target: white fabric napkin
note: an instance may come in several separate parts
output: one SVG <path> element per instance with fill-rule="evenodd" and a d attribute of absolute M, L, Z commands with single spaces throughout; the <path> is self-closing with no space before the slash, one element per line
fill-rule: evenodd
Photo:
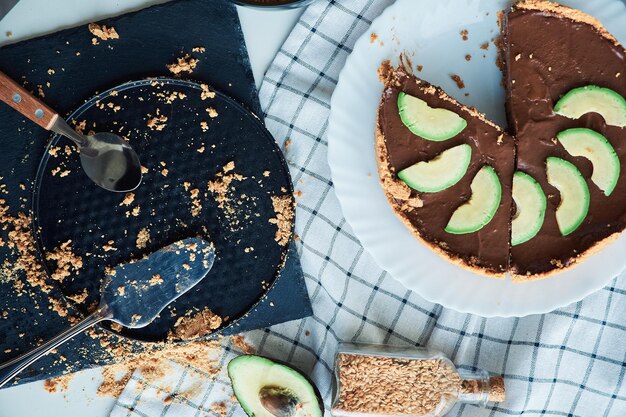
<path fill-rule="evenodd" d="M 247 334 L 261 353 L 294 364 L 312 376 L 329 407 L 334 354 L 339 340 L 425 346 L 443 351 L 462 369 L 480 368 L 505 377 L 508 400 L 485 409 L 459 404 L 450 412 L 451 416 L 505 416 L 626 417 L 626 279 L 623 275 L 612 280 L 608 286 L 580 302 L 548 314 L 508 319 L 488 319 L 456 312 L 428 302 L 405 288 L 378 267 L 360 245 L 343 217 L 333 189 L 326 158 L 329 103 L 340 70 L 355 41 L 391 0 L 320 0 L 308 8 L 283 46 L 265 77 L 260 93 L 268 127 L 285 151 L 298 195 L 296 230 L 303 268 L 314 311 L 313 317 Z M 214 395 L 230 395 L 227 381 L 221 376 L 214 378 L 193 375 L 183 368 L 160 386 L 181 390 L 171 382 L 200 383 L 204 391 L 201 399 L 164 407 L 161 394 L 136 383 L 142 376 L 136 375 L 123 392 L 112 412 L 113 417 L 130 416 L 134 417 L 220 415 L 210 410 Z M 228 415 L 244 416 L 242 410 L 235 405 L 228 410 Z M 233 352 L 225 351 L 223 363 L 233 356 Z"/>

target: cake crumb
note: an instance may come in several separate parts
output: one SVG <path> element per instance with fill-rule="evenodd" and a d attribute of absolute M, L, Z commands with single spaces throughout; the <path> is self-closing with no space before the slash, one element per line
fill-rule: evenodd
<path fill-rule="evenodd" d="M 419 73 L 420 72 L 423 70 L 423 65 L 417 65 L 417 69 Z"/>
<path fill-rule="evenodd" d="M 215 97 L 216 93 L 214 92 L 209 89 L 208 85 L 204 84 L 201 84 L 201 90 L 202 88 L 201 96 L 201 100 L 211 99 Z"/>
<path fill-rule="evenodd" d="M 281 246 L 286 246 L 291 236 L 294 214 L 293 202 L 289 195 L 285 195 L 281 196 L 271 196 L 272 202 L 276 217 L 269 219 L 269 223 L 277 225 L 277 230 L 275 236 L 275 241 Z"/>
<path fill-rule="evenodd" d="M 108 27 L 105 25 L 100 26 L 99 24 L 95 23 L 90 23 L 88 26 L 89 31 L 95 36 L 100 39 L 105 41 L 111 39 L 119 39 L 119 35 L 114 27 Z M 93 44 L 93 39 L 92 42 Z"/>
<path fill-rule="evenodd" d="M 137 236 L 136 243 L 136 247 L 139 249 L 145 249 L 150 240 L 150 233 L 149 228 L 145 227 L 141 229 L 140 229 Z"/>
<path fill-rule="evenodd" d="M 77 304 L 83 304 L 86 300 L 88 297 L 88 293 L 86 287 L 82 292 L 74 295 L 66 295 L 66 298 Z"/>
<path fill-rule="evenodd" d="M 373 44 L 378 39 L 378 35 L 374 32 L 373 31 L 370 35 L 370 43 Z"/>
<path fill-rule="evenodd" d="M 456 84 L 459 89 L 464 89 L 465 87 L 465 86 L 464 82 L 460 76 L 456 74 L 451 74 L 450 77 Z"/>
<path fill-rule="evenodd" d="M 469 31 L 466 29 L 464 29 L 460 31 L 460 33 L 462 40 L 467 41 L 469 37 Z"/>
<path fill-rule="evenodd" d="M 219 208 L 224 209 L 228 212 L 234 212 L 233 208 L 228 206 L 230 199 L 228 195 L 229 194 L 230 186 L 233 181 L 244 181 L 245 177 L 236 173 L 228 173 L 235 170 L 235 161 L 231 161 L 222 167 L 222 172 L 217 172 L 215 180 L 209 182 L 207 186 L 208 190 L 215 195 L 215 201 L 217 201 Z"/>
<path fill-rule="evenodd" d="M 471 62 L 472 56 L 470 54 L 466 54 L 465 56 L 465 60 L 469 62 L 470 60 Z"/>
<path fill-rule="evenodd" d="M 45 380 L 43 384 L 43 388 L 49 393 L 63 393 L 68 391 L 70 381 L 74 378 L 75 374 L 69 374 L 67 375 L 63 375 L 59 377 L 54 378 Z"/>
<path fill-rule="evenodd" d="M 190 196 L 192 204 L 191 209 L 191 213 L 192 217 L 197 217 L 201 212 L 203 207 L 198 197 L 200 192 L 201 191 L 197 188 L 190 190 Z"/>
<path fill-rule="evenodd" d="M 150 286 L 153 286 L 162 284 L 164 282 L 160 274 L 155 274 L 150 278 L 149 283 Z"/>
<path fill-rule="evenodd" d="M 159 111 L 157 109 L 157 116 L 153 117 L 149 114 L 148 115 L 149 118 L 147 122 L 147 127 L 148 127 L 153 130 L 160 131 L 161 131 L 166 127 L 166 123 L 168 119 L 165 115 L 159 115 Z"/>
<path fill-rule="evenodd" d="M 223 323 L 223 319 L 218 315 L 212 312 L 209 308 L 205 307 L 203 310 L 193 315 L 189 312 L 184 316 L 179 317 L 176 322 L 173 329 L 168 333 L 168 340 L 172 341 L 189 340 L 197 339 L 209 335 L 215 330 L 219 328 Z"/>
<path fill-rule="evenodd" d="M 103 250 L 106 252 L 112 251 L 116 251 L 118 249 L 114 246 L 114 242 L 113 240 L 109 240 L 107 243 L 102 246 Z"/>
<path fill-rule="evenodd" d="M 206 51 L 205 47 L 197 46 L 199 47 L 196 47 L 192 48 L 192 52 L 199 53 L 204 53 Z"/>
<path fill-rule="evenodd" d="M 179 75 L 183 72 L 192 73 L 196 67 L 199 60 L 191 57 L 188 53 L 184 56 L 176 59 L 178 61 L 172 64 L 168 64 L 167 67 L 170 72 L 175 75 Z"/>
<path fill-rule="evenodd" d="M 133 203 L 135 198 L 135 194 L 131 192 L 127 193 L 126 193 L 123 200 L 122 201 L 119 205 L 122 206 L 128 206 L 132 204 Z"/>
<path fill-rule="evenodd" d="M 265 170 L 262 174 L 264 177 L 268 177 L 270 176 L 270 172 L 269 170 Z"/>
<path fill-rule="evenodd" d="M 483 50 L 487 50 L 489 47 L 489 43 L 490 42 L 486 41 L 480 45 L 480 48 Z"/>
<path fill-rule="evenodd" d="M 210 107 L 206 109 L 206 110 L 210 118 L 214 118 L 218 117 L 218 112 L 212 107 Z"/>
<path fill-rule="evenodd" d="M 62 282 L 73 273 L 78 273 L 83 266 L 82 257 L 73 253 L 72 246 L 72 240 L 68 240 L 57 247 L 46 255 L 46 260 L 56 262 L 56 268 L 50 275 L 53 280 Z"/>
<path fill-rule="evenodd" d="M 230 162 L 223 166 L 223 172 L 225 173 L 233 171 L 235 169 L 235 165 L 234 161 L 230 161 Z"/>

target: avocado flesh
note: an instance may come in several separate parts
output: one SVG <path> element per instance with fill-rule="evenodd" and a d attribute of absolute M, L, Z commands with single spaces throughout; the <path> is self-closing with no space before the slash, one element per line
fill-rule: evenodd
<path fill-rule="evenodd" d="M 512 221 L 511 228 L 511 245 L 514 246 L 524 243 L 534 238 L 543 225 L 544 221 L 547 204 L 547 199 L 541 187 L 536 180 L 529 175 L 520 171 L 514 173 L 513 182 L 512 194 L 516 207 L 516 213 Z"/>
<path fill-rule="evenodd" d="M 481 229 L 491 221 L 495 214 L 500 204 L 502 191 L 500 182 L 497 174 L 493 167 L 486 165 L 481 168 L 472 181 L 470 186 L 472 193 L 470 200 L 456 209 L 445 229 L 446 232 L 453 234 L 464 234 L 476 232 Z"/>
<path fill-rule="evenodd" d="M 620 173 L 620 161 L 613 147 L 607 139 L 599 133 L 593 130 L 585 128 L 574 128 L 559 132 L 556 137 L 570 155 L 584 157 L 590 161 L 593 166 L 593 170 L 591 179 L 603 192 L 607 196 L 611 195 L 617 183 Z"/>
<path fill-rule="evenodd" d="M 562 235 L 566 236 L 572 233 L 581 225 L 588 213 L 590 201 L 590 194 L 585 180 L 579 170 L 572 163 L 556 157 L 549 157 L 546 161 L 547 177 L 548 183 L 557 188 L 560 194 L 560 203 L 556 210 L 556 218 L 558 226 Z"/>
<path fill-rule="evenodd" d="M 587 113 L 594 112 L 600 114 L 604 119 L 606 124 L 621 127 L 626 126 L 626 100 L 619 94 L 613 90 L 591 85 L 573 89 L 564 95 L 556 104 L 554 110 L 558 114 L 573 119 L 577 119 Z"/>
<path fill-rule="evenodd" d="M 458 145 L 443 152 L 432 160 L 419 162 L 399 172 L 398 177 L 410 187 L 421 192 L 436 192 L 444 190 L 456 184 L 465 174 L 470 164 L 472 151 L 471 146 L 466 144 Z"/>
<path fill-rule="evenodd" d="M 401 92 L 398 96 L 397 104 L 401 120 L 406 127 L 414 134 L 430 141 L 445 141 L 455 136 L 463 130 L 467 125 L 467 121 L 454 112 L 443 108 L 432 108 L 423 100 L 405 93 Z"/>
<path fill-rule="evenodd" d="M 323 417 L 321 404 L 315 388 L 304 375 L 289 367 L 259 356 L 251 355 L 244 355 L 231 360 L 228 366 L 228 372 L 232 385 L 234 393 L 243 409 L 251 417 L 276 417 L 278 414 L 272 414 L 268 409 L 272 409 L 271 402 L 264 393 L 274 392 L 282 395 L 275 395 L 276 403 L 284 402 L 285 397 L 291 397 L 297 405 L 289 404 L 289 409 L 294 411 L 292 416 L 301 417 Z"/>

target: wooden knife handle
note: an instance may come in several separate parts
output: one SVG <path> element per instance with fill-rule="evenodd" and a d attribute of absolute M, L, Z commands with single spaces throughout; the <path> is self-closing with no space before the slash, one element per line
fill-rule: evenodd
<path fill-rule="evenodd" d="M 0 99 L 25 116 L 45 129 L 50 130 L 58 117 L 58 113 L 53 110 L 30 93 L 4 73 L 0 72 Z"/>

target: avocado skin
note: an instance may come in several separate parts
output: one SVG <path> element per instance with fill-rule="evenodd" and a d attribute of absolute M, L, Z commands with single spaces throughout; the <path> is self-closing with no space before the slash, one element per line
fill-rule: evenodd
<path fill-rule="evenodd" d="M 258 358 L 264 360 L 269 361 L 275 364 L 284 366 L 294 371 L 302 377 L 312 388 L 314 393 L 322 416 L 324 415 L 324 402 L 322 398 L 321 394 L 318 388 L 315 383 L 311 380 L 309 376 L 299 369 L 288 363 L 287 362 L 259 355 L 242 355 L 238 357 L 251 357 Z M 231 372 L 230 363 L 238 358 L 234 358 L 229 362 L 228 367 L 228 375 L 232 385 L 234 383 L 233 378 L 234 378 Z M 256 417 L 254 413 L 242 405 L 243 409 L 249 417 Z M 288 386 L 283 388 L 289 388 Z"/>

